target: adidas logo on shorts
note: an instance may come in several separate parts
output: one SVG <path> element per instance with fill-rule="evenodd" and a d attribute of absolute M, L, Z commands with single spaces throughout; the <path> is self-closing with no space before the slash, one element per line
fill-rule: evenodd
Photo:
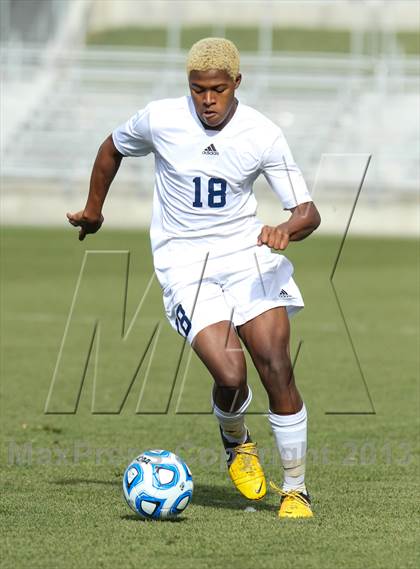
<path fill-rule="evenodd" d="M 207 155 L 219 155 L 219 153 L 215 147 L 214 144 L 210 144 L 208 147 L 203 150 L 202 154 Z"/>
<path fill-rule="evenodd" d="M 289 294 L 283 289 L 282 288 L 278 296 L 281 298 L 288 299 L 292 298 L 293 297 Z"/>

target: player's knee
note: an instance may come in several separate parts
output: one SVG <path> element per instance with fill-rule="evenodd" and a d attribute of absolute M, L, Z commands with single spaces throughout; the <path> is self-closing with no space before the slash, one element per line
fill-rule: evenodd
<path fill-rule="evenodd" d="M 216 379 L 216 382 L 219 387 L 235 390 L 239 390 L 243 388 L 246 384 L 246 371 L 245 366 L 240 363 L 226 366 Z"/>
<path fill-rule="evenodd" d="M 286 345 L 283 349 L 279 349 L 274 353 L 272 353 L 261 359 L 258 367 L 260 373 L 266 381 L 271 381 L 275 380 L 277 384 L 288 384 L 292 374 L 292 366 L 288 349 Z"/>
<path fill-rule="evenodd" d="M 224 375 L 217 383 L 218 387 L 233 390 L 243 390 L 246 384 L 246 380 L 243 376 L 235 375 Z"/>

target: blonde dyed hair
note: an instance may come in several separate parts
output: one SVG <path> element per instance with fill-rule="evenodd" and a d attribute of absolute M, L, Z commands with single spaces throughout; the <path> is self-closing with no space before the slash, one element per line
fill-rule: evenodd
<path fill-rule="evenodd" d="M 192 70 L 201 71 L 207 71 L 213 69 L 226 71 L 234 82 L 239 73 L 240 59 L 238 50 L 233 42 L 224 38 L 210 37 L 199 40 L 193 45 L 189 52 L 187 60 L 187 70 L 188 76 Z"/>

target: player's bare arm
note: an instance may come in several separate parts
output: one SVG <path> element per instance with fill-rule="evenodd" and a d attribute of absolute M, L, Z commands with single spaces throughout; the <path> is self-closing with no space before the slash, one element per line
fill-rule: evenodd
<path fill-rule="evenodd" d="M 76 227 L 80 227 L 79 236 L 80 241 L 84 240 L 85 235 L 95 233 L 100 229 L 104 220 L 102 213 L 102 208 L 109 188 L 120 166 L 123 156 L 116 148 L 110 135 L 102 144 L 99 149 L 92 171 L 90 182 L 90 187 L 87 201 L 84 209 L 75 213 L 67 213 L 68 222 Z"/>
<path fill-rule="evenodd" d="M 257 241 L 258 246 L 265 245 L 277 250 L 285 250 L 290 241 L 298 241 L 307 237 L 320 225 L 321 219 L 319 212 L 313 202 L 306 202 L 297 206 L 289 211 L 293 212 L 289 220 L 277 226 L 271 226 L 265 225 L 262 229 Z"/>

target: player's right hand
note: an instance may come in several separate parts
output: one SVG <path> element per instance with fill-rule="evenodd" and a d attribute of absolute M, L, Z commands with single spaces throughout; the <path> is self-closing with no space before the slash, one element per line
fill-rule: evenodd
<path fill-rule="evenodd" d="M 277 250 L 285 250 L 289 244 L 290 238 L 286 223 L 284 223 L 277 226 L 272 226 L 264 225 L 257 239 L 257 245 L 259 246 L 266 245 L 271 248 Z"/>
<path fill-rule="evenodd" d="M 68 220 L 70 224 L 76 227 L 80 227 L 79 236 L 79 240 L 83 241 L 86 235 L 95 233 L 101 228 L 104 218 L 102 214 L 96 219 L 91 218 L 85 215 L 85 210 L 74 213 L 67 213 L 66 215 Z"/>

